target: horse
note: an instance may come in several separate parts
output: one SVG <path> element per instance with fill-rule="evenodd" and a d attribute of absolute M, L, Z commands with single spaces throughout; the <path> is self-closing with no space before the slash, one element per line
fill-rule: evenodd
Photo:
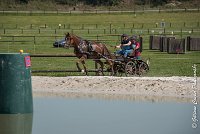
<path fill-rule="evenodd" d="M 104 63 L 99 59 L 103 58 L 107 61 L 105 63 L 109 65 L 110 69 L 112 70 L 113 63 L 111 54 L 108 49 L 105 45 L 105 44 L 93 42 L 89 42 L 88 40 L 83 39 L 80 37 L 76 35 L 68 33 L 66 33 L 65 36 L 65 45 L 68 45 L 74 47 L 74 53 L 79 60 L 76 63 L 77 68 L 80 72 L 81 71 L 85 72 L 86 75 L 88 75 L 88 73 L 87 69 L 85 65 L 85 61 L 88 59 L 92 59 L 97 63 L 100 65 L 100 70 L 103 76 L 105 74 L 103 73 Z M 80 62 L 83 65 L 84 69 L 85 70 L 81 70 L 80 65 L 79 67 Z"/>

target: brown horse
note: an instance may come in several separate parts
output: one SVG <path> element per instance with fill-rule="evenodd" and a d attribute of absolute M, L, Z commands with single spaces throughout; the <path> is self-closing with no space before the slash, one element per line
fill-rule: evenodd
<path fill-rule="evenodd" d="M 105 45 L 101 43 L 90 42 L 81 38 L 82 37 L 75 36 L 77 35 L 67 33 L 65 36 L 65 41 L 66 41 L 65 45 L 68 45 L 74 47 L 74 52 L 75 54 L 79 59 L 76 63 L 78 70 L 81 71 L 81 69 L 79 65 L 79 63 L 83 63 L 82 64 L 84 68 L 84 70 L 83 71 L 88 75 L 87 69 L 85 65 L 86 58 L 87 59 L 92 59 L 97 63 L 100 65 L 102 75 L 104 75 L 103 71 L 104 65 L 104 63 L 99 59 L 104 58 L 106 61 L 106 65 L 107 63 L 110 67 L 111 70 L 112 68 L 113 63 L 112 61 L 111 54 Z"/>

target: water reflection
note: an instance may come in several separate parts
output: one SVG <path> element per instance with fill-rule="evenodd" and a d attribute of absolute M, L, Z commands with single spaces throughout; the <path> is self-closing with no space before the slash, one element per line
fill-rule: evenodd
<path fill-rule="evenodd" d="M 61 92 L 56 93 L 48 92 L 38 92 L 33 94 L 35 95 L 33 96 L 38 97 L 54 97 L 71 98 L 75 98 L 77 99 L 84 98 L 88 99 L 87 98 L 93 99 L 97 98 L 105 100 L 121 100 L 136 101 L 140 101 L 157 102 L 185 102 L 192 103 L 192 98 L 188 97 L 169 96 L 165 96 L 159 95 L 161 96 L 149 95 L 145 95 L 121 94 L 112 94 L 90 93 L 86 93 L 66 92 L 68 93 L 64 92 L 63 93 Z M 197 101 L 200 102 L 200 98 L 198 98 Z"/>
<path fill-rule="evenodd" d="M 193 105 L 190 103 L 164 102 L 156 102 L 142 101 L 118 100 L 111 100 L 95 98 L 72 98 L 47 97 L 43 98 L 34 98 L 34 115 L 33 134 L 47 134 L 45 133 L 52 134 L 114 134 L 131 134 L 135 133 L 142 134 L 199 134 L 200 130 L 199 126 L 195 129 L 192 128 L 192 123 Z M 198 114 L 196 119 L 200 120 L 200 115 Z M 197 105 L 197 109 L 200 110 L 200 105 Z"/>
<path fill-rule="evenodd" d="M 0 134 L 32 134 L 33 115 L 34 114 L 0 114 Z"/>

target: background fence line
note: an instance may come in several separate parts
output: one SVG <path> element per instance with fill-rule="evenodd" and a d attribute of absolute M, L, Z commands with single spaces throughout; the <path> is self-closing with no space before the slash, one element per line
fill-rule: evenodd
<path fill-rule="evenodd" d="M 200 22 L 197 20 L 196 22 L 192 22 L 188 23 L 184 22 L 175 23 L 162 21 L 154 23 L 137 23 L 131 22 L 121 23 L 115 22 L 117 23 L 112 23 L 101 25 L 103 24 L 91 24 L 87 23 L 83 24 L 75 24 L 71 23 L 67 24 L 57 24 L 51 25 L 46 23 L 41 25 L 29 24 L 29 26 L 26 25 L 26 28 L 21 28 L 25 26 L 24 25 L 16 24 L 15 25 L 7 23 L 6 24 L 2 23 L 0 25 L 0 29 L 22 29 L 26 30 L 33 29 L 39 30 L 40 29 L 49 29 L 53 30 L 66 29 L 76 29 L 80 30 L 101 29 L 119 29 L 119 25 L 121 29 L 124 28 L 132 29 L 136 28 L 141 29 L 146 28 L 175 28 L 179 27 L 184 28 L 199 28 L 200 26 Z"/>
<path fill-rule="evenodd" d="M 17 30 L 7 29 L 3 28 L 5 29 L 0 29 L 1 38 L 2 37 L 6 37 L 6 35 L 11 36 L 8 34 L 21 34 L 21 35 L 25 34 L 28 36 L 27 37 L 33 35 L 36 37 L 43 37 L 51 35 L 52 36 L 57 37 L 61 37 L 61 35 L 62 33 L 64 37 L 64 33 L 68 32 L 78 34 L 78 35 L 85 34 L 85 36 L 87 36 L 91 34 L 97 34 L 94 36 L 99 37 L 100 37 L 104 35 L 115 35 L 117 36 L 123 33 L 132 34 L 145 35 L 149 35 L 153 34 L 158 35 L 177 35 L 177 34 L 181 35 L 185 34 L 189 35 L 194 34 L 198 34 L 199 36 L 200 30 L 200 29 L 186 28 L 188 29 L 179 28 L 181 29 L 174 29 L 172 30 L 164 28 L 156 29 L 151 28 L 145 29 L 106 29 L 67 29 L 63 30 L 57 29 L 50 29 L 46 30 L 42 29 L 34 30 L 21 29 Z M 41 34 L 47 34 L 45 35 L 40 35 Z M 39 35 L 35 35 L 33 34 L 39 34 Z M 18 37 L 16 36 L 12 35 L 14 36 L 12 37 Z M 98 40 L 98 39 L 99 38 L 95 39 Z"/>
<path fill-rule="evenodd" d="M 141 13 L 148 13 L 155 12 L 159 13 L 166 12 L 199 12 L 200 10 L 200 8 L 192 8 L 194 9 L 188 8 L 183 8 L 177 9 L 179 8 L 173 9 L 175 8 L 165 9 L 158 8 L 156 9 L 147 9 L 143 8 L 141 11 L 141 9 L 125 10 L 74 10 L 62 11 L 56 10 L 52 11 L 44 10 L 36 11 L 32 10 L 26 11 L 19 10 L 15 11 L 9 10 L 0 10 L 0 15 L 7 15 L 12 14 L 19 15 L 23 14 L 32 16 L 31 15 L 41 14 L 45 15 L 49 14 L 64 15 L 81 14 L 100 14 L 121 13 L 119 14 L 128 13 L 134 13 L 132 14 Z"/>

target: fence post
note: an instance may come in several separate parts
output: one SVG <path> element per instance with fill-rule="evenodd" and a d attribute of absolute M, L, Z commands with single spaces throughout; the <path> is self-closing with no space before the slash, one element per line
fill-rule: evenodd
<path fill-rule="evenodd" d="M 104 29 L 104 34 L 106 34 L 106 29 Z"/>
<path fill-rule="evenodd" d="M 185 28 L 186 24 L 184 21 L 184 26 Z"/>
<path fill-rule="evenodd" d="M 55 28 L 55 33 L 56 35 L 57 31 Z"/>
<path fill-rule="evenodd" d="M 181 39 L 182 37 L 182 27 L 181 29 Z"/>
<path fill-rule="evenodd" d="M 111 29 L 112 27 L 110 23 L 110 35 L 112 31 Z"/>
<path fill-rule="evenodd" d="M 98 26 L 96 23 L 96 28 L 97 30 Z"/>
<path fill-rule="evenodd" d="M 84 29 L 84 24 L 82 24 L 82 29 Z"/>
<path fill-rule="evenodd" d="M 32 30 L 32 23 L 30 27 Z"/>
<path fill-rule="evenodd" d="M 39 33 L 40 35 L 40 29 L 38 29 Z"/>
<path fill-rule="evenodd" d="M 34 40 L 34 44 L 36 44 L 36 41 L 35 36 L 33 36 Z"/>
<path fill-rule="evenodd" d="M 14 36 L 12 36 L 12 42 L 14 46 Z"/>
<path fill-rule="evenodd" d="M 88 28 L 88 30 L 88 35 L 90 32 Z"/>
<path fill-rule="evenodd" d="M 4 34 L 6 34 L 6 31 L 4 27 Z"/>
<path fill-rule="evenodd" d="M 133 29 L 135 26 L 133 22 L 133 24 Z"/>
<path fill-rule="evenodd" d="M 190 36 L 187 36 L 187 42 L 186 47 L 187 45 L 187 50 L 190 51 L 190 38 L 191 40 Z"/>
<path fill-rule="evenodd" d="M 97 35 L 96 37 L 98 38 L 96 40 L 98 41 L 99 40 L 99 36 Z"/>
<path fill-rule="evenodd" d="M 199 27 L 199 22 L 197 22 L 197 27 Z"/>
<path fill-rule="evenodd" d="M 23 34 L 23 29 L 21 29 L 21 34 Z"/>

